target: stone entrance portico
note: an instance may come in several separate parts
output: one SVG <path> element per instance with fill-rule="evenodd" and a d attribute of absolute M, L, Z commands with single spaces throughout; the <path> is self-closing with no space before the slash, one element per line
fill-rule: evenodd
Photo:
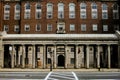
<path fill-rule="evenodd" d="M 2 34 L 1 37 L 1 42 L 0 55 L 3 57 L 0 57 L 0 63 L 1 67 L 6 68 L 4 67 L 19 68 L 50 68 L 50 64 L 52 60 L 52 62 L 53 68 L 57 68 L 61 67 L 66 68 L 110 68 L 115 67 L 117 68 L 119 64 L 118 56 L 119 54 L 119 45 L 118 47 L 119 42 L 118 37 L 119 33 L 115 33 L 117 34 L 48 34 L 50 35 L 44 34 L 18 34 L 20 35 L 12 34 Z M 50 51 L 52 54 L 52 59 L 51 61 Z"/>

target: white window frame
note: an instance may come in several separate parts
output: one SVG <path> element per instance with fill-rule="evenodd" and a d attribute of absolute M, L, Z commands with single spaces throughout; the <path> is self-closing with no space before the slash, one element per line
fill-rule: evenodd
<path fill-rule="evenodd" d="M 108 25 L 103 25 L 103 31 L 108 31 Z"/>
<path fill-rule="evenodd" d="M 102 4 L 102 19 L 108 19 L 108 6 L 106 4 Z"/>
<path fill-rule="evenodd" d="M 75 31 L 75 24 L 70 24 L 70 31 Z"/>
<path fill-rule="evenodd" d="M 6 4 L 4 7 L 4 20 L 9 20 L 10 18 L 10 5 Z"/>
<path fill-rule="evenodd" d="M 21 31 L 19 29 L 19 25 L 15 25 L 14 27 L 14 31 L 17 32 Z"/>
<path fill-rule="evenodd" d="M 21 9 L 17 10 L 17 5 L 20 9 L 20 5 L 18 4 L 16 4 L 14 8 L 15 8 L 14 19 L 16 20 L 20 20 L 20 10 Z"/>
<path fill-rule="evenodd" d="M 9 25 L 4 25 L 4 31 L 8 32 L 9 30 Z"/>
<path fill-rule="evenodd" d="M 30 31 L 30 25 L 29 24 L 25 24 L 24 30 L 26 31 Z"/>
<path fill-rule="evenodd" d="M 52 19 L 53 17 L 53 4 L 51 3 L 47 3 L 47 19 Z"/>
<path fill-rule="evenodd" d="M 47 24 L 47 31 L 52 31 L 52 24 Z"/>
<path fill-rule="evenodd" d="M 63 19 L 64 17 L 64 4 L 62 3 L 58 3 L 58 17 L 59 19 Z"/>
<path fill-rule="evenodd" d="M 119 8 L 118 4 L 114 4 L 113 7 L 113 19 L 119 19 Z M 116 8 L 116 9 L 115 10 L 115 8 Z"/>
<path fill-rule="evenodd" d="M 37 3 L 36 2 L 35 9 L 35 18 L 37 19 L 41 19 L 42 15 L 42 8 L 41 4 Z M 40 6 L 41 9 L 37 9 L 37 6 Z M 39 14 L 39 18 L 38 16 Z"/>
<path fill-rule="evenodd" d="M 75 17 L 75 4 L 73 3 L 69 3 L 69 17 L 70 19 L 74 19 Z"/>
<path fill-rule="evenodd" d="M 93 31 L 98 31 L 98 25 L 97 24 L 94 24 L 92 25 Z"/>
<path fill-rule="evenodd" d="M 25 9 L 24 14 L 24 19 L 30 19 L 31 15 L 31 8 L 30 3 L 27 2 L 24 7 L 24 11 Z M 30 9 L 27 9 L 28 4 L 30 7 Z"/>
<path fill-rule="evenodd" d="M 81 24 L 81 31 L 86 31 L 86 24 Z"/>
<path fill-rule="evenodd" d="M 80 18 L 82 19 L 86 19 L 87 17 L 86 11 L 86 7 L 87 7 L 85 3 L 81 3 L 80 6 Z"/>
<path fill-rule="evenodd" d="M 98 18 L 98 14 L 97 5 L 96 3 L 92 3 L 91 6 L 91 13 L 92 19 L 97 19 Z"/>
<path fill-rule="evenodd" d="M 36 31 L 42 31 L 41 30 L 41 24 L 36 24 Z M 39 26 L 39 30 L 38 29 Z"/>

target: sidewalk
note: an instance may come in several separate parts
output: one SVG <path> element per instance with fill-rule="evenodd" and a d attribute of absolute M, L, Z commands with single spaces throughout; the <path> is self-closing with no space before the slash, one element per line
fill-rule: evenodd
<path fill-rule="evenodd" d="M 103 68 L 99 70 L 100 69 L 87 69 L 83 68 L 85 69 L 52 69 L 52 71 L 59 71 L 63 72 L 68 71 L 72 71 L 75 72 L 73 71 L 78 72 L 120 72 L 120 69 L 111 69 Z M 4 69 L 2 68 L 1 67 L 0 72 L 33 72 L 31 71 L 36 72 L 50 72 L 50 69 L 26 69 L 14 68 L 15 69 L 5 68 Z"/>

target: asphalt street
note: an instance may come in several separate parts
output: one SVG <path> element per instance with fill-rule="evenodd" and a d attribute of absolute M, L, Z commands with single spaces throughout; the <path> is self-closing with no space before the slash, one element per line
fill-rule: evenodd
<path fill-rule="evenodd" d="M 120 80 L 120 72 L 77 72 L 79 71 L 75 72 L 63 72 L 65 71 L 61 72 L 63 71 L 59 72 L 55 71 L 56 72 L 0 72 L 0 80 L 89 80 L 87 79 L 91 80 L 95 79 L 93 80 L 102 80 L 100 79 L 105 80 Z"/>

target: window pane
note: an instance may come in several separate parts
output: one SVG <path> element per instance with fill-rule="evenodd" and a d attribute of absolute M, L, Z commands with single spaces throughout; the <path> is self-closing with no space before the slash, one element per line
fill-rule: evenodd
<path fill-rule="evenodd" d="M 108 25 L 103 25 L 103 31 L 108 31 Z"/>
<path fill-rule="evenodd" d="M 74 24 L 70 24 L 70 31 L 75 31 L 75 25 Z"/>
<path fill-rule="evenodd" d="M 95 23 L 93 26 L 93 31 L 97 31 L 98 29 L 97 30 L 97 25 Z"/>
<path fill-rule="evenodd" d="M 86 24 L 81 24 L 81 31 L 86 31 Z"/>

